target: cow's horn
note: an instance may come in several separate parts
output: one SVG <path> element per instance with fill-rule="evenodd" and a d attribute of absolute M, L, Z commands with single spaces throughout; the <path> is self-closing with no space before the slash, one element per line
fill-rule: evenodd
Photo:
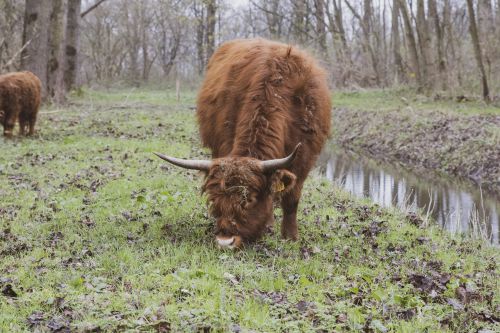
<path fill-rule="evenodd" d="M 291 154 L 284 158 L 271 160 L 261 161 L 261 166 L 264 172 L 265 171 L 273 171 L 277 169 L 284 168 L 288 166 L 292 163 L 296 156 L 299 148 L 301 145 L 301 143 L 298 143 Z"/>
<path fill-rule="evenodd" d="M 181 159 L 164 155 L 159 153 L 154 152 L 155 155 L 168 162 L 177 166 L 188 169 L 192 169 L 204 171 L 208 171 L 210 167 L 212 162 L 207 160 L 195 160 Z"/>

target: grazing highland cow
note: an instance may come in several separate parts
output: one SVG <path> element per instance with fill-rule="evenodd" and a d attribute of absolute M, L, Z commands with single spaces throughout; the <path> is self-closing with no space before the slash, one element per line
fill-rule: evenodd
<path fill-rule="evenodd" d="M 296 215 L 303 184 L 329 134 L 331 101 L 324 72 L 312 57 L 295 47 L 261 39 L 228 41 L 214 53 L 207 67 L 206 76 L 197 100 L 197 114 L 203 144 L 212 150 L 213 160 L 185 160 L 158 154 L 159 157 L 177 166 L 205 171 L 206 177 L 202 190 L 207 194 L 211 214 L 216 220 L 216 240 L 220 247 L 239 248 L 243 243 L 258 239 L 266 229 L 274 223 L 273 210 L 273 200 L 280 199 L 283 212 L 281 234 L 285 238 L 294 240 L 298 237 Z"/>
<path fill-rule="evenodd" d="M 30 72 L 27 71 L 23 72 L 17 72 L 0 75 L 0 122 L 2 123 L 5 137 L 12 137 L 13 131 L 16 122 L 19 118 L 20 132 L 21 135 L 29 134 L 30 135 L 34 134 L 34 130 L 41 98 L 41 83 L 38 77 Z"/>

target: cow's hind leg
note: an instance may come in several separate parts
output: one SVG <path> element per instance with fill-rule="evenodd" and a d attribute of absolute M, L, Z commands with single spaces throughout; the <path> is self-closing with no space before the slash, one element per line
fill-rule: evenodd
<path fill-rule="evenodd" d="M 31 115 L 29 121 L 29 131 L 28 135 L 30 135 L 30 136 L 35 134 L 35 126 L 37 118 L 37 113 L 35 109 L 35 112 L 31 113 Z"/>
<path fill-rule="evenodd" d="M 18 112 L 15 112 L 15 110 L 8 110 L 10 111 L 6 111 L 4 116 L 3 123 L 4 132 L 3 133 L 5 137 L 10 138 L 13 136 L 14 127 L 17 119 Z"/>
<path fill-rule="evenodd" d="M 298 234 L 297 219 L 296 219 L 298 204 L 301 196 L 301 192 L 303 183 L 301 182 L 297 182 L 293 189 L 289 192 L 284 194 L 281 201 L 281 204 L 283 212 L 283 220 L 281 226 L 281 231 L 282 237 L 286 239 L 297 240 Z"/>

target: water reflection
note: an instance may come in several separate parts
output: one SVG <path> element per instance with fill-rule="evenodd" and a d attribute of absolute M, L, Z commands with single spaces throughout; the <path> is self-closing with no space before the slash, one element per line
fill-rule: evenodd
<path fill-rule="evenodd" d="M 443 179 L 423 179 L 397 168 L 387 165 L 382 165 L 343 150 L 329 147 L 330 149 L 323 152 L 319 160 L 320 168 L 328 179 L 334 181 L 346 190 L 359 197 L 366 197 L 383 206 L 391 206 L 408 207 L 412 210 L 419 210 L 433 218 L 440 225 L 451 232 L 463 232 L 472 233 L 488 240 L 495 244 L 499 244 L 500 200 L 493 195 L 483 192 L 479 189 L 467 188 Z"/>

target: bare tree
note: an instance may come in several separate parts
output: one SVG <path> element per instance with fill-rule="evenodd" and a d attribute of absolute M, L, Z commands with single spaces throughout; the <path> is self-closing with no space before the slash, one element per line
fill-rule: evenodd
<path fill-rule="evenodd" d="M 467 0 L 467 7 L 469 15 L 469 29 L 474 49 L 474 52 L 479 70 L 481 78 L 483 93 L 483 97 L 484 101 L 488 103 L 490 102 L 489 87 L 487 78 L 486 73 L 483 62 L 483 57 L 479 40 L 479 36 L 474 9 L 473 0 Z"/>
<path fill-rule="evenodd" d="M 435 0 L 428 0 L 429 15 L 433 22 L 434 23 L 435 41 L 437 53 L 437 59 L 439 76 L 439 80 L 441 84 L 441 88 L 444 90 L 447 90 L 446 65 L 446 61 L 444 51 L 444 26 L 441 24 L 436 2 Z"/>
<path fill-rule="evenodd" d="M 20 65 L 20 54 L 28 45 L 22 43 L 22 39 L 24 11 L 24 0 L 12 0 L 10 1 L 0 1 L 0 71 L 1 72 L 5 71 L 18 70 Z"/>
<path fill-rule="evenodd" d="M 124 21 L 119 10 L 120 6 L 116 3 L 110 3 L 110 6 L 103 6 L 96 10 L 94 15 L 90 16 L 86 16 L 82 22 L 83 44 L 83 48 L 82 52 L 86 55 L 87 61 L 92 69 L 86 68 L 87 79 L 91 81 L 94 76 L 99 81 L 109 83 L 115 77 L 121 75 L 124 67 L 124 63 L 127 56 L 127 51 L 125 37 L 120 28 L 120 23 Z M 94 73 L 91 76 L 90 72 Z"/>
<path fill-rule="evenodd" d="M 157 53 L 164 76 L 168 76 L 173 68 L 176 59 L 180 52 L 181 45 L 181 41 L 185 33 L 185 23 L 189 20 L 187 16 L 181 15 L 183 3 L 179 2 L 179 4 L 171 4 L 162 1 L 157 4 L 157 9 L 155 19 L 155 24 L 158 28 L 156 31 L 157 49 Z M 176 15 L 172 15 L 172 13 L 176 13 Z"/>
<path fill-rule="evenodd" d="M 419 92 L 423 87 L 423 84 L 422 80 L 416 41 L 411 22 L 409 10 L 407 4 L 405 0 L 399 0 L 399 5 L 400 11 L 404 25 L 405 29 L 405 33 L 409 50 L 409 56 L 411 64 L 411 72 L 417 79 L 418 88 Z"/>
<path fill-rule="evenodd" d="M 496 35 L 496 30 L 494 20 L 494 9 L 491 0 L 479 0 L 478 3 L 477 24 L 479 32 L 479 40 L 483 53 L 485 64 L 485 69 L 488 80 L 491 78 L 493 60 L 496 56 L 496 51 L 498 47 L 500 36 Z"/>
<path fill-rule="evenodd" d="M 68 0 L 68 5 L 66 17 L 65 39 L 64 54 L 64 60 L 63 77 L 64 87 L 66 91 L 69 91 L 75 87 L 77 83 L 78 74 L 79 56 L 80 30 L 80 22 L 81 0 Z"/>
<path fill-rule="evenodd" d="M 28 46 L 21 52 L 21 68 L 31 71 L 41 79 L 42 83 L 42 98 L 45 99 L 47 95 L 46 79 L 47 77 L 48 50 L 49 27 L 51 6 L 49 0 L 26 0 L 23 36 L 23 44 Z"/>
<path fill-rule="evenodd" d="M 196 22 L 196 41 L 197 61 L 198 73 L 200 76 L 203 72 L 205 67 L 206 61 L 205 39 L 205 22 L 206 12 L 205 8 L 202 3 L 198 1 L 193 1 L 193 12 Z"/>
<path fill-rule="evenodd" d="M 363 48 L 369 57 L 370 59 L 371 65 L 373 72 L 373 76 L 377 86 L 380 85 L 379 62 L 377 54 L 372 44 L 371 37 L 373 33 L 371 23 L 372 11 L 371 0 L 364 0 L 364 12 L 363 17 L 357 12 L 353 5 L 351 5 L 349 1 L 345 0 L 346 4 L 352 13 L 358 20 L 361 26 L 363 35 L 363 40 L 362 44 Z"/>
<path fill-rule="evenodd" d="M 400 39 L 399 24 L 399 7 L 398 0 L 393 0 L 392 18 L 391 27 L 391 33 L 393 56 L 393 60 L 395 68 L 395 83 L 397 84 L 401 82 L 405 81 L 404 76 L 403 60 L 402 60 Z"/>
<path fill-rule="evenodd" d="M 307 18 L 307 6 L 306 1 L 301 0 L 297 1 L 292 1 L 292 17 L 293 23 L 291 26 L 294 39 L 302 44 L 304 44 L 307 37 L 305 33 L 308 29 Z"/>
<path fill-rule="evenodd" d="M 217 9 L 216 0 L 205 0 L 206 12 L 206 31 L 205 35 L 206 53 L 206 63 L 212 55 L 215 49 L 215 37 L 216 17 Z"/>
<path fill-rule="evenodd" d="M 430 48 L 430 36 L 428 26 L 428 22 L 425 13 L 424 0 L 417 0 L 417 12 L 416 27 L 418 38 L 421 57 L 422 61 L 420 65 L 422 81 L 422 88 L 428 93 L 432 88 L 432 83 L 433 81 L 429 74 L 433 72 L 432 70 Z"/>
<path fill-rule="evenodd" d="M 24 11 L 23 0 L 0 1 L 0 28 L 14 37 L 0 36 L 0 70 L 21 69 L 16 55 L 22 52 L 24 64 L 31 58 L 35 64 L 44 57 L 45 68 L 36 68 L 51 96 L 57 93 L 57 80 L 63 70 L 64 86 L 68 89 L 75 88 L 78 73 L 84 73 L 86 82 L 101 82 L 109 85 L 117 81 L 139 85 L 150 80 L 164 81 L 181 78 L 184 86 L 189 79 L 194 85 L 199 79 L 211 55 L 219 44 L 229 39 L 260 36 L 300 45 L 314 52 L 322 59 L 330 74 L 332 84 L 339 87 L 409 85 L 421 92 L 432 93 L 437 86 L 444 91 L 463 93 L 476 90 L 477 82 L 463 79 L 479 66 L 479 78 L 483 83 L 483 75 L 490 91 L 498 91 L 500 72 L 500 42 L 497 25 L 500 5 L 498 0 L 477 0 L 473 7 L 477 14 L 476 30 L 480 51 L 476 50 L 476 44 L 467 3 L 448 0 L 378 0 L 251 0 L 247 5 L 239 4 L 237 9 L 227 1 L 207 0 L 113 0 L 53 0 L 29 1 L 29 11 L 38 11 L 36 17 L 44 16 L 43 24 L 26 20 L 26 34 L 37 37 L 22 40 L 19 27 L 24 18 L 16 19 L 18 11 Z M 482 65 L 476 65 L 478 52 L 481 56 Z M 476 62 L 469 61 L 475 56 Z"/>
<path fill-rule="evenodd" d="M 83 18 L 88 14 L 95 9 L 104 2 L 107 0 L 97 0 L 94 4 L 89 7 L 79 15 L 81 16 L 79 17 Z"/>
<path fill-rule="evenodd" d="M 48 58 L 46 83 L 48 96 L 59 102 L 63 100 L 64 94 L 62 83 L 61 59 L 63 58 L 63 51 L 62 47 L 63 43 L 63 29 L 64 25 L 63 16 L 63 10 L 64 8 L 62 0 L 53 0 L 51 9 L 48 42 Z"/>
<path fill-rule="evenodd" d="M 325 12 L 324 8 L 325 4 L 324 0 L 314 0 L 315 11 L 316 27 L 316 34 L 318 37 L 318 45 L 322 53 L 326 55 L 327 53 L 326 33 L 325 16 Z"/>
<path fill-rule="evenodd" d="M 260 7 L 265 9 L 265 13 L 267 24 L 271 37 L 279 39 L 281 37 L 282 29 L 282 18 L 279 14 L 280 0 L 271 0 L 263 2 L 265 7 Z"/>
<path fill-rule="evenodd" d="M 354 67 L 352 59 L 350 47 L 348 43 L 344 26 L 343 12 L 340 0 L 332 0 L 332 11 L 330 8 L 330 3 L 327 1 L 325 8 L 328 21 L 328 29 L 332 37 L 332 42 L 336 55 L 336 60 L 339 64 L 340 74 L 340 78 L 337 80 L 341 86 L 345 86 L 350 82 L 353 75 Z"/>

